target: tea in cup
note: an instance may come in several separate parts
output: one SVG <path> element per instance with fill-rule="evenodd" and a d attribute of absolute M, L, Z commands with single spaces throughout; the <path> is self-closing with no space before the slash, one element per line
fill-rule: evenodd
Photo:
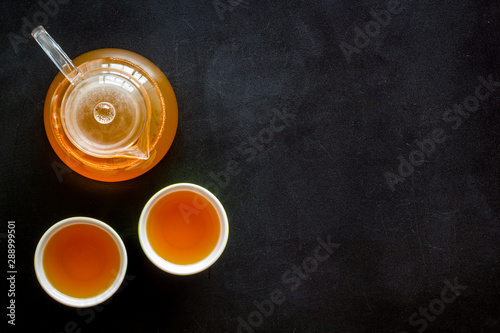
<path fill-rule="evenodd" d="M 36 249 L 34 261 L 36 276 L 42 287 L 52 298 L 63 304 L 74 307 L 91 307 L 104 301 L 115 293 L 123 281 L 127 266 L 127 256 L 125 246 L 116 232 L 108 225 L 98 220 L 85 217 L 74 217 L 60 221 L 47 230 L 41 238 Z"/>
<path fill-rule="evenodd" d="M 225 211 L 219 200 L 209 191 L 198 185 L 186 183 L 179 183 L 167 187 L 161 190 L 152 197 L 145 206 L 142 212 L 139 223 L 139 237 L 142 248 L 150 261 L 165 272 L 178 275 L 188 275 L 200 272 L 211 266 L 221 255 L 227 243 L 229 226 Z"/>

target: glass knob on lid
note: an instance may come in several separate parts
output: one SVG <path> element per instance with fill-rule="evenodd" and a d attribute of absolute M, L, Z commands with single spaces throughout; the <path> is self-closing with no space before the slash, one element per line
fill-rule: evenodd
<path fill-rule="evenodd" d="M 94 117 L 99 123 L 103 124 L 107 124 L 114 120 L 116 113 L 115 109 L 113 105 L 107 102 L 99 102 L 94 109 Z"/>

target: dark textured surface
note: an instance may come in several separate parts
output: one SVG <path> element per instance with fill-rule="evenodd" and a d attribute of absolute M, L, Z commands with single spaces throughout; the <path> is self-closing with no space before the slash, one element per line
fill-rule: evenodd
<path fill-rule="evenodd" d="M 52 166 L 59 161 L 45 136 L 42 115 L 45 94 L 57 70 L 31 37 L 14 48 L 7 33 L 21 34 L 24 17 L 30 21 L 41 8 L 35 1 L 2 1 L 0 5 L 1 45 L 0 99 L 1 167 L 0 199 L 1 327 L 7 327 L 7 220 L 17 221 L 16 332 L 237 332 L 240 318 L 257 326 L 239 329 L 243 332 L 500 332 L 500 237 L 499 121 L 500 89 L 494 85 L 479 90 L 485 97 L 474 112 L 448 113 L 456 103 L 471 102 L 481 77 L 500 82 L 500 11 L 496 1 L 403 1 L 403 9 L 373 28 L 365 40 L 358 35 L 373 18 L 370 13 L 388 9 L 391 1 L 230 1 L 235 6 L 219 15 L 212 1 L 71 1 L 61 5 L 44 26 L 71 58 L 97 48 L 114 47 L 135 51 L 156 63 L 172 83 L 179 105 L 179 130 L 171 149 L 157 167 L 136 179 L 120 183 L 99 183 L 70 172 L 63 175 L 61 183 Z M 32 260 L 36 244 L 45 230 L 61 219 L 81 215 L 107 221 L 122 237 L 129 253 L 128 284 L 104 306 L 81 311 L 61 306 L 44 294 L 35 277 Z M 156 191 L 175 182 L 192 182 L 212 189 L 226 207 L 230 223 L 230 237 L 225 253 L 210 270 L 190 277 L 171 276 L 156 269 L 141 251 L 136 230 L 141 208 Z M 322 262 L 311 261 L 320 238 L 340 245 Z M 294 115 L 280 131 L 267 136 L 274 109 Z M 413 157 L 416 167 L 403 166 L 393 192 L 384 175 L 387 171 L 397 175 L 400 162 Z M 238 164 L 238 173 L 216 183 L 213 175 L 220 175 L 234 159 Z M 347 59 L 340 46 L 355 45 L 361 46 Z M 273 298 L 278 303 L 271 310 L 267 301 L 259 316 L 257 303 Z M 464 285 L 455 298 L 447 283 Z M 416 151 L 420 142 L 427 142 L 426 155 Z M 419 314 L 431 305 L 437 314 Z M 312 273 L 296 272 L 304 264 Z M 439 143 L 428 144 L 434 133 Z M 442 291 L 449 303 L 440 302 Z"/>

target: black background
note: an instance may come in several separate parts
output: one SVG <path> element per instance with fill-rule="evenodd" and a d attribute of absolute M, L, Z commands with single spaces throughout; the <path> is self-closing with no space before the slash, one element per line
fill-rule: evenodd
<path fill-rule="evenodd" d="M 149 172 L 133 180 L 117 183 L 104 183 L 87 179 L 72 171 L 58 178 L 53 165 L 60 162 L 46 138 L 42 117 L 45 95 L 57 70 L 33 39 L 25 38 L 15 49 L 7 34 L 22 35 L 23 17 L 31 22 L 42 7 L 35 1 L 2 1 L 0 7 L 1 40 L 0 109 L 1 156 L 0 223 L 1 330 L 7 326 L 7 221 L 16 220 L 17 263 L 15 331 L 64 332 L 67 327 L 83 332 L 237 332 L 238 316 L 248 322 L 249 314 L 257 332 L 483 332 L 500 332 L 499 121 L 500 87 L 455 129 L 442 118 L 446 110 L 474 95 L 480 76 L 499 81 L 500 36 L 499 7 L 496 1 L 402 1 L 404 9 L 378 30 L 372 30 L 368 45 L 351 54 L 349 63 L 340 46 L 342 42 L 355 46 L 356 31 L 375 19 L 369 13 L 388 9 L 386 1 L 232 1 L 233 7 L 219 15 L 213 1 L 93 1 L 68 0 L 43 25 L 71 58 L 95 49 L 113 47 L 137 52 L 154 62 L 168 77 L 176 93 L 179 109 L 179 127 L 174 143 L 164 159 Z M 39 286 L 33 270 L 33 255 L 40 236 L 54 223 L 70 216 L 88 216 L 107 222 L 121 235 L 128 250 L 127 284 L 105 305 L 82 313 L 54 302 Z M 175 182 L 190 182 L 212 188 L 227 210 L 231 231 L 225 252 L 209 271 L 186 277 L 171 276 L 154 267 L 143 254 L 138 241 L 137 226 L 142 207 L 155 192 Z M 407 159 L 422 141 L 441 128 L 446 138 L 414 170 L 391 190 L 383 173 L 398 173 L 399 155 Z M 320 237 L 341 245 L 294 289 L 281 278 L 313 254 Z M 269 126 L 274 109 L 294 115 L 294 120 L 251 157 L 236 150 Z M 412 326 L 409 321 L 412 315 L 439 298 L 446 284 L 455 280 L 467 288 L 438 315 Z M 287 299 L 259 324 L 254 301 L 263 302 L 278 288 Z M 239 173 L 215 189 L 212 174 L 221 174 L 232 159 L 239 163 Z"/>

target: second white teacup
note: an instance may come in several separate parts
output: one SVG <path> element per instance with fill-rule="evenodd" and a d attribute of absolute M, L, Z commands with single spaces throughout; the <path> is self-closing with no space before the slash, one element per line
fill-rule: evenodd
<path fill-rule="evenodd" d="M 155 194 L 146 204 L 140 217 L 138 232 L 141 245 L 146 255 L 154 265 L 166 272 L 178 275 L 188 275 L 197 273 L 206 269 L 216 262 L 224 250 L 228 239 L 229 227 L 226 213 L 221 203 L 211 192 L 200 186 L 188 183 L 180 183 L 166 187 Z"/>

